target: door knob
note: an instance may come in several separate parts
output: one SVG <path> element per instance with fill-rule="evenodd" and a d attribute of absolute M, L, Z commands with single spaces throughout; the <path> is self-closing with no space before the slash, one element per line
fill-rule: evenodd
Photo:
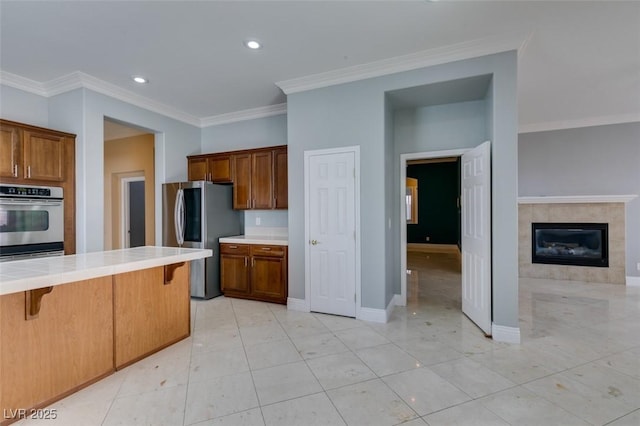
<path fill-rule="evenodd" d="M 317 245 L 318 243 L 318 241 L 314 239 L 312 240 L 310 240 L 310 244 L 313 245 Z"/>

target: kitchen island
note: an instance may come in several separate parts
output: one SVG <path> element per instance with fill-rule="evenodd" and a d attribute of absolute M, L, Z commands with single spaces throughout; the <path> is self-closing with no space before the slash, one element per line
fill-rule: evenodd
<path fill-rule="evenodd" d="M 34 415 L 46 415 L 46 411 L 37 410 L 190 335 L 190 306 L 189 261 L 212 256 L 211 250 L 152 247 L 140 247 L 130 249 L 6 262 L 0 264 L 0 406 L 3 416 L 0 420 L 3 424 Z"/>

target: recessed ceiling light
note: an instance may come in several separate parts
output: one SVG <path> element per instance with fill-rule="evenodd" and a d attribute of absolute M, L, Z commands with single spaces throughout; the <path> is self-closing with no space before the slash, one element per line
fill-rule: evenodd
<path fill-rule="evenodd" d="M 249 49 L 256 50 L 261 48 L 262 47 L 261 43 L 254 39 L 250 39 L 245 41 L 245 46 L 249 48 Z"/>
<path fill-rule="evenodd" d="M 145 77 L 139 76 L 133 76 L 132 78 L 136 83 L 143 84 L 148 83 L 148 81 Z"/>

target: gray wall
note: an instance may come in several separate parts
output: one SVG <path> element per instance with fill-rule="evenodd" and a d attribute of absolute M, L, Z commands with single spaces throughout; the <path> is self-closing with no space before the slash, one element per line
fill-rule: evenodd
<path fill-rule="evenodd" d="M 519 138 L 519 196 L 605 195 L 640 194 L 640 122 L 521 134 Z M 640 261 L 640 197 L 626 204 L 626 276 L 640 276 L 635 264 Z"/>
<path fill-rule="evenodd" d="M 18 122 L 44 127 L 48 126 L 48 103 L 46 98 L 4 85 L 0 85 L 0 117 L 6 119 Z"/>
<path fill-rule="evenodd" d="M 398 292 L 400 252 L 399 242 L 400 220 L 395 210 L 400 209 L 398 153 L 458 148 L 450 140 L 424 141 L 424 146 L 406 146 L 399 148 L 394 140 L 394 150 L 389 148 L 389 112 L 385 105 L 385 92 L 405 88 L 479 75 L 493 74 L 493 98 L 491 117 L 493 140 L 493 221 L 501 226 L 493 226 L 494 258 L 494 323 L 518 328 L 517 219 L 517 143 L 516 52 L 500 54 L 421 69 L 335 86 L 291 94 L 288 98 L 289 190 L 290 297 L 304 298 L 304 189 L 299 183 L 304 181 L 303 159 L 305 150 L 359 145 L 361 152 L 361 236 L 362 258 L 361 272 L 362 288 L 362 307 L 385 309 L 393 294 Z M 478 137 L 478 143 L 483 142 L 486 132 Z M 392 227 L 388 232 L 388 220 L 392 220 Z M 483 114 L 481 120 L 483 129 L 486 118 Z M 386 260 L 387 255 L 392 258 L 391 264 Z M 414 128 L 414 134 L 424 130 Z"/>

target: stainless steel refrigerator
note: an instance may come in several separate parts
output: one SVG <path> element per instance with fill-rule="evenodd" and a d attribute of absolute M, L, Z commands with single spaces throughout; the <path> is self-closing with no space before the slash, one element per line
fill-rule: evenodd
<path fill-rule="evenodd" d="M 162 219 L 163 245 L 170 247 L 204 248 L 213 250 L 213 256 L 205 259 L 196 260 L 191 262 L 190 283 L 192 297 L 208 299 L 221 295 L 219 271 L 219 251 L 218 238 L 243 234 L 243 218 L 240 211 L 233 210 L 232 203 L 232 186 L 215 184 L 205 181 L 193 181 L 163 184 L 162 192 L 163 202 L 163 212 Z"/>

